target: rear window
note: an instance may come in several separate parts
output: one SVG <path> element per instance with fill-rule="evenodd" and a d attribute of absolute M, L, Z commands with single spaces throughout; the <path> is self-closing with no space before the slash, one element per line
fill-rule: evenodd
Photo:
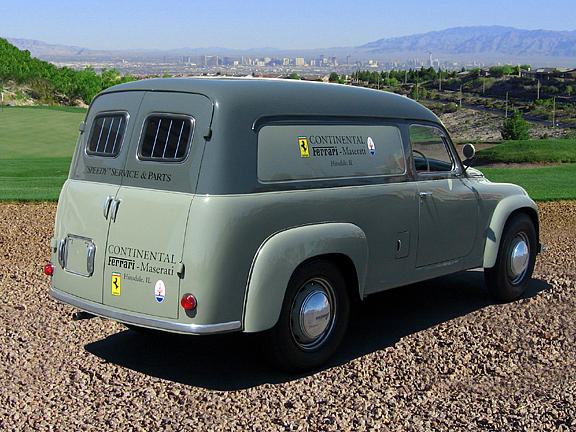
<path fill-rule="evenodd" d="M 155 114 L 147 118 L 145 122 L 138 155 L 140 160 L 149 160 L 169 162 L 175 162 L 182 161 L 187 158 L 191 139 L 193 134 L 194 122 L 193 117 L 161 114 Z"/>
<path fill-rule="evenodd" d="M 123 140 L 128 117 L 126 113 L 104 113 L 96 116 L 93 122 L 91 131 L 86 151 L 90 155 L 94 155 L 106 157 L 114 157 L 119 154 Z"/>

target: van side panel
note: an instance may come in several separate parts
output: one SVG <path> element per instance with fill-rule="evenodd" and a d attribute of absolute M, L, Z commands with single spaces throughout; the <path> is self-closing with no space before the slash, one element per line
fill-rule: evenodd
<path fill-rule="evenodd" d="M 357 237 L 366 243 L 366 253 L 357 252 L 362 247 L 349 245 L 351 233 L 344 230 L 345 252 L 357 266 L 360 287 L 366 287 L 358 294 L 362 297 L 374 292 L 404 284 L 410 281 L 415 259 L 415 243 L 417 239 L 417 203 L 415 185 L 406 183 L 262 193 L 258 194 L 216 196 L 208 195 L 196 195 L 192 201 L 183 254 L 183 262 L 186 267 L 185 276 L 181 283 L 181 294 L 188 293 L 195 295 L 198 301 L 197 314 L 189 323 L 211 324 L 241 320 L 244 314 L 243 306 L 252 266 L 259 249 L 269 238 L 282 231 L 307 225 L 322 226 L 357 226 Z M 317 235 L 313 240 L 287 253 L 290 259 L 282 273 L 289 272 L 314 253 L 338 253 L 335 243 L 329 242 L 325 246 Z M 288 278 L 277 283 L 278 292 L 285 289 Z M 341 238 L 331 230 L 328 238 Z M 398 239 L 403 246 L 398 249 Z"/>

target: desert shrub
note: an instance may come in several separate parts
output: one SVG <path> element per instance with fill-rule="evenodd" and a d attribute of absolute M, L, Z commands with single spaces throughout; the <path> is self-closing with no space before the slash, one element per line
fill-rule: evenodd
<path fill-rule="evenodd" d="M 529 132 L 531 127 L 529 123 L 524 120 L 520 112 L 515 110 L 512 115 L 509 119 L 505 121 L 500 131 L 503 139 L 506 140 L 526 140 L 531 138 Z"/>

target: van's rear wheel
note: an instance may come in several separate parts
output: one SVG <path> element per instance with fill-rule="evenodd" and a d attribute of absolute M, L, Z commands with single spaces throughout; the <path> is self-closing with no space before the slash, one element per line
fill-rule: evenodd
<path fill-rule="evenodd" d="M 522 296 L 531 278 L 535 262 L 537 247 L 537 239 L 535 225 L 527 214 L 519 214 L 512 217 L 505 226 L 499 249 L 495 266 L 484 270 L 486 284 L 492 296 L 501 301 L 511 301 Z"/>
<path fill-rule="evenodd" d="M 285 370 L 296 371 L 314 368 L 326 362 L 336 350 L 343 338 L 347 327 L 350 305 L 345 280 L 336 266 L 328 260 L 317 260 L 304 265 L 296 270 L 292 276 L 288 285 L 279 319 L 276 325 L 268 334 L 272 359 L 276 365 Z"/>

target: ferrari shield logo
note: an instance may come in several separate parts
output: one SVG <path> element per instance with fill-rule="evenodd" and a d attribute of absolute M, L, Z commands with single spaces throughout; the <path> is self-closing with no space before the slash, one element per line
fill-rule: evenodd
<path fill-rule="evenodd" d="M 310 157 L 309 152 L 309 148 L 308 141 L 307 137 L 299 137 L 298 140 L 300 149 L 300 153 L 302 158 L 306 158 Z"/>
<path fill-rule="evenodd" d="M 116 296 L 120 296 L 121 294 L 121 274 L 119 273 L 112 273 L 111 286 L 111 291 L 112 295 Z"/>

